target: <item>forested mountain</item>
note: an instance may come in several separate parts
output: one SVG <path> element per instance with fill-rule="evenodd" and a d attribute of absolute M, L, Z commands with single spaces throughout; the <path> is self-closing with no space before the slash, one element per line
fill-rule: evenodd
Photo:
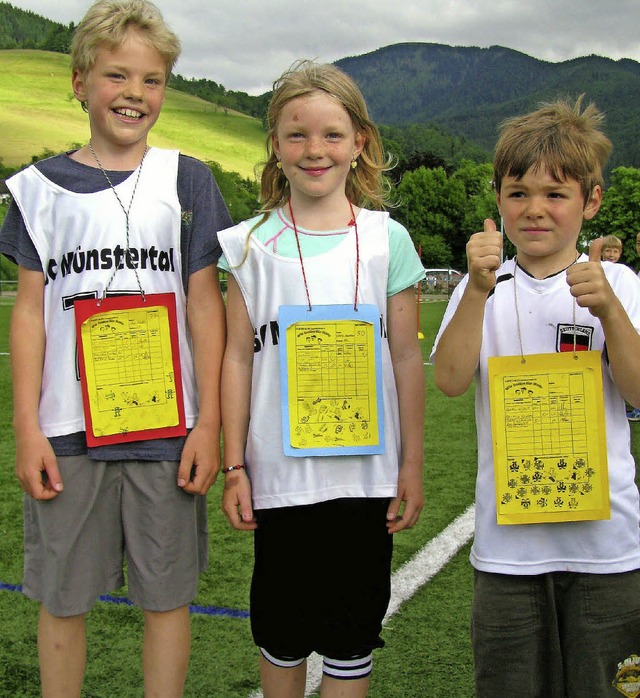
<path fill-rule="evenodd" d="M 367 54 L 338 60 L 336 64 L 355 79 L 365 95 L 373 117 L 379 123 L 393 125 L 428 123 L 467 139 L 488 150 L 494 146 L 499 122 L 512 115 L 531 110 L 541 102 L 563 96 L 575 97 L 582 93 L 606 113 L 605 130 L 615 145 L 611 166 L 623 165 L 640 166 L 640 115 L 636 107 L 640 102 L 640 63 L 629 59 L 615 61 L 595 55 L 558 63 L 542 61 L 511 49 L 495 46 L 490 48 L 458 47 L 424 43 L 406 43 L 389 46 Z"/>
<path fill-rule="evenodd" d="M 37 49 L 55 51 L 66 53 L 69 49 L 70 42 L 74 29 L 73 23 L 67 26 L 47 19 L 30 11 L 19 9 L 6 2 L 0 2 L 0 49 Z"/>
<path fill-rule="evenodd" d="M 186 78 L 179 74 L 172 74 L 170 78 L 169 87 L 198 97 L 226 108 L 235 110 L 263 120 L 267 111 L 270 93 L 266 93 L 258 97 L 249 95 L 241 91 L 228 90 L 223 86 L 211 80 L 203 78 Z"/>

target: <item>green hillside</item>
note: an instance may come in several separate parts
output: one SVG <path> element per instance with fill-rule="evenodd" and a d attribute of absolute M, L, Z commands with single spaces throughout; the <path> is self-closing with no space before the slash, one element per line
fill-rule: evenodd
<path fill-rule="evenodd" d="M 31 161 L 31 156 L 47 150 L 59 152 L 77 143 L 85 143 L 89 135 L 87 116 L 72 95 L 68 55 L 36 50 L 3 50 L 0 54 L 0 157 L 5 165 L 15 166 Z M 169 89 L 163 111 L 150 136 L 150 143 L 161 147 L 174 148 L 205 161 L 217 161 L 224 170 L 239 172 L 243 177 L 253 177 L 255 165 L 264 157 L 264 132 L 258 119 L 227 110 L 188 94 Z"/>

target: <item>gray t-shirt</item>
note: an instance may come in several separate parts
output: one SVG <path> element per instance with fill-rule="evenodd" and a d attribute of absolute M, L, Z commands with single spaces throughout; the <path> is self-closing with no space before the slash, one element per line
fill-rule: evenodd
<path fill-rule="evenodd" d="M 177 191 L 182 213 L 181 220 L 181 275 L 186 294 L 190 275 L 218 261 L 221 251 L 216 232 L 233 224 L 218 187 L 209 168 L 199 160 L 180 154 L 178 163 Z M 80 455 L 88 452 L 90 457 L 99 460 L 180 460 L 185 437 L 134 442 L 87 449 L 84 431 L 49 439 L 57 456 Z M 73 160 L 65 153 L 36 163 L 35 167 L 52 182 L 70 191 L 78 193 L 93 193 L 107 189 L 109 185 L 100 169 L 84 165 Z M 26 228 L 17 204 L 12 201 L 0 231 L 0 252 L 13 262 L 30 270 L 42 271 L 40 258 Z M 132 173 L 128 171 L 108 171 L 108 175 L 114 187 L 126 180 Z"/>

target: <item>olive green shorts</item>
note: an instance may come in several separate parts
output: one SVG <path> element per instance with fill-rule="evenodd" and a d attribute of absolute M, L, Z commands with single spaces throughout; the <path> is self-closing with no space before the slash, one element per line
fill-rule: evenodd
<path fill-rule="evenodd" d="M 640 570 L 614 574 L 556 572 L 527 576 L 494 574 L 476 571 L 472 612 L 472 640 L 475 662 L 476 698 L 534 697 L 555 698 L 600 698 L 620 696 L 625 687 L 630 691 L 629 681 L 637 682 L 640 673 L 640 619 Z"/>

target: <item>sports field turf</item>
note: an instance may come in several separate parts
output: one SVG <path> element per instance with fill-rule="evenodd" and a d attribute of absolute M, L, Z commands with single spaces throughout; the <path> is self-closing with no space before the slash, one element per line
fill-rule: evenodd
<path fill-rule="evenodd" d="M 401 606 L 382 631 L 387 647 L 375 653 L 370 698 L 472 698 L 472 655 L 467 633 L 472 576 L 468 560 L 468 543 L 443 566 L 442 570 Z M 185 696 L 193 698 L 247 698 L 259 689 L 256 652 L 251 639 L 247 615 L 251 560 L 251 536 L 230 529 L 219 510 L 221 488 L 218 482 L 209 495 L 211 565 L 201 581 L 192 616 L 192 654 Z M 14 589 L 20 584 L 22 559 L 21 493 L 13 472 L 14 445 L 11 427 L 11 394 L 8 352 L 8 321 L 12 298 L 0 296 L 0 585 L 0 697 L 35 697 L 39 695 L 36 637 L 37 607 Z M 427 390 L 425 437 L 425 508 L 420 522 L 413 530 L 396 535 L 394 561 L 396 571 L 472 505 L 475 468 L 475 433 L 472 389 L 460 398 L 447 399 L 433 387 L 432 368 L 426 364 Z M 88 656 L 84 695 L 93 698 L 123 698 L 143 696 L 139 651 L 143 629 L 139 611 L 118 599 L 98 603 L 88 618 Z M 426 359 L 446 303 L 436 302 L 421 305 L 422 348 Z M 636 445 L 640 427 L 633 425 L 632 434 Z"/>

